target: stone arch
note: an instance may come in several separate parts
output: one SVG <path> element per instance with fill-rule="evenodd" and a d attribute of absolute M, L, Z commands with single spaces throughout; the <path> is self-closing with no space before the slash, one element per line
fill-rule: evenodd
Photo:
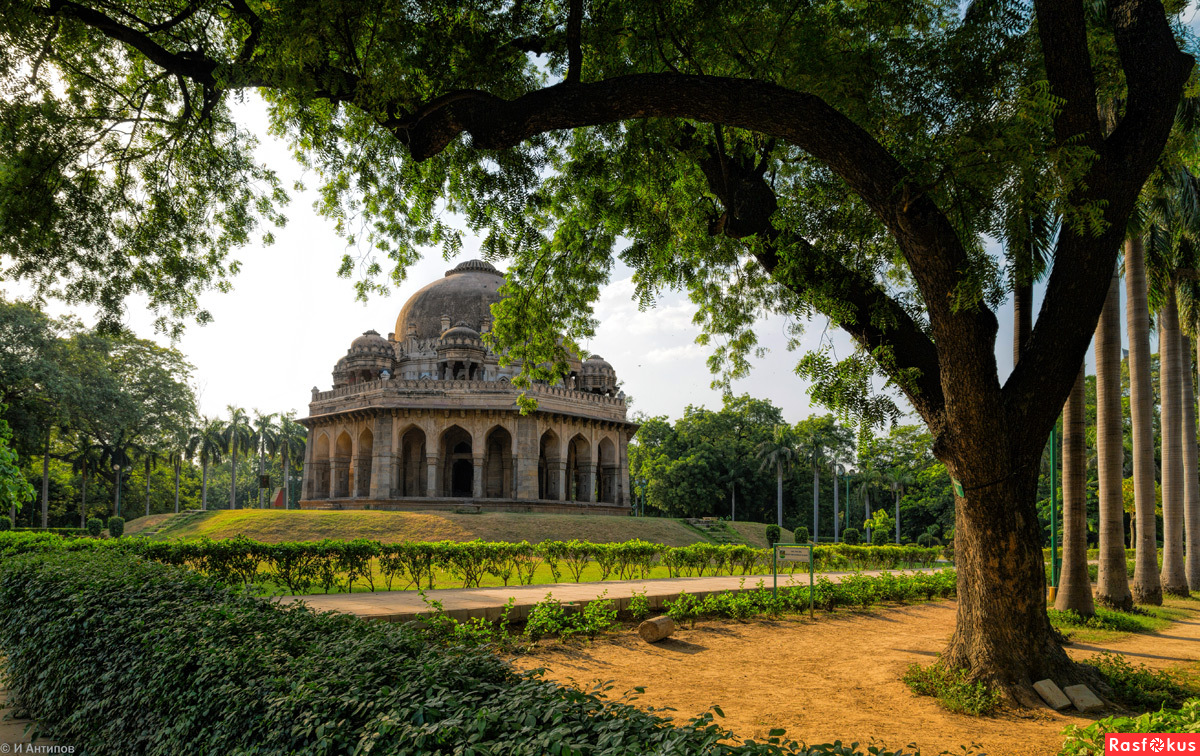
<path fill-rule="evenodd" d="M 474 489 L 474 476 L 473 439 L 469 432 L 457 424 L 449 427 L 442 433 L 440 447 L 442 495 L 452 497 L 471 497 Z"/>
<path fill-rule="evenodd" d="M 328 434 L 323 431 L 316 437 L 311 473 L 311 482 L 312 498 L 319 499 L 326 499 L 330 497 L 330 480 L 331 446 Z"/>
<path fill-rule="evenodd" d="M 592 446 L 588 439 L 581 433 L 576 433 L 567 444 L 566 478 L 569 489 L 569 495 L 568 500 L 590 502 L 595 500 L 595 467 L 592 457 Z"/>
<path fill-rule="evenodd" d="M 615 504 L 617 500 L 618 478 L 619 469 L 617 449 L 616 445 L 610 437 L 606 436 L 600 440 L 597 449 L 597 460 L 599 471 L 599 501 Z"/>
<path fill-rule="evenodd" d="M 350 468 L 352 455 L 352 442 L 348 431 L 343 430 L 336 438 L 334 452 L 331 464 L 332 468 L 332 498 L 344 498 L 350 496 L 352 472 Z"/>
<path fill-rule="evenodd" d="M 538 478 L 538 498 L 549 500 L 562 500 L 563 496 L 562 487 L 562 478 L 563 462 L 561 458 L 561 448 L 558 434 L 553 429 L 547 429 L 540 438 L 539 443 Z"/>
<path fill-rule="evenodd" d="M 422 497 L 427 495 L 427 438 L 424 430 L 416 425 L 410 425 L 399 434 L 399 454 L 398 477 L 397 483 L 398 495 L 402 497 Z"/>
<path fill-rule="evenodd" d="M 355 470 L 354 479 L 356 483 L 355 496 L 362 498 L 369 498 L 372 477 L 373 433 L 370 428 L 364 428 L 359 435 L 355 459 Z"/>
<path fill-rule="evenodd" d="M 485 498 L 513 498 L 513 435 L 504 425 L 496 425 L 484 435 L 484 445 L 483 494 Z"/>

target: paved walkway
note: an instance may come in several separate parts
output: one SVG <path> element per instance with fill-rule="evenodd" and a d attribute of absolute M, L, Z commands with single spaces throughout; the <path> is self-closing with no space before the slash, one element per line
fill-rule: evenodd
<path fill-rule="evenodd" d="M 557 600 L 582 606 L 601 597 L 614 601 L 619 609 L 624 609 L 633 594 L 645 592 L 651 608 L 657 609 L 683 592 L 703 597 L 711 593 L 757 589 L 760 582 L 768 589 L 772 587 L 772 575 L 754 575 L 750 576 L 725 576 L 548 584 L 479 588 L 439 589 L 425 592 L 429 600 L 440 602 L 446 615 L 460 621 L 473 617 L 482 617 L 489 620 L 499 619 L 509 598 L 516 599 L 509 619 L 525 620 L 531 608 L 549 593 Z M 317 610 L 348 612 L 367 619 L 401 622 L 411 621 L 431 611 L 420 594 L 411 590 L 283 597 L 284 604 L 300 600 Z M 808 573 L 797 571 L 794 576 L 779 575 L 779 587 L 798 585 L 808 587 Z M 830 572 L 817 575 L 838 582 L 851 572 Z M 877 575 L 882 571 L 868 571 L 860 574 Z M 906 571 L 896 570 L 895 575 Z"/>

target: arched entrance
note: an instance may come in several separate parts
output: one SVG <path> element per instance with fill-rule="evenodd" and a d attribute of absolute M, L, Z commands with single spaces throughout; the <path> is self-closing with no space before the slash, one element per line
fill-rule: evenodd
<path fill-rule="evenodd" d="M 512 483 L 512 437 L 508 430 L 502 427 L 496 427 L 487 434 L 485 444 L 485 455 L 483 477 L 483 493 L 486 498 L 513 498 Z"/>
<path fill-rule="evenodd" d="M 538 478 L 538 498 L 546 500 L 562 500 L 562 494 L 560 487 L 562 464 L 560 457 L 560 446 L 558 436 L 551 430 L 547 430 L 541 437 L 539 445 Z"/>
<path fill-rule="evenodd" d="M 471 435 L 459 426 L 452 426 L 443 433 L 441 446 L 442 474 L 442 496 L 468 498 L 473 495 L 474 469 Z"/>
<path fill-rule="evenodd" d="M 595 501 L 594 480 L 594 467 L 591 457 L 591 448 L 589 442 L 580 434 L 576 434 L 568 444 L 566 466 L 567 480 L 570 491 L 567 500 L 578 501 Z"/>
<path fill-rule="evenodd" d="M 330 495 L 330 443 L 328 435 L 323 432 L 317 437 L 311 473 L 311 496 L 315 499 L 328 499 Z"/>
<path fill-rule="evenodd" d="M 401 436 L 400 447 L 400 460 L 397 487 L 400 497 L 421 497 L 427 495 L 426 466 L 426 435 L 420 428 L 412 427 Z"/>
<path fill-rule="evenodd" d="M 616 447 L 612 440 L 606 437 L 597 445 L 599 472 L 599 501 L 609 503 L 617 503 L 617 485 L 618 469 Z"/>
<path fill-rule="evenodd" d="M 356 496 L 360 498 L 369 498 L 372 476 L 373 434 L 370 429 L 365 429 L 360 433 L 358 448 L 355 463 Z"/>
<path fill-rule="evenodd" d="M 350 496 L 352 472 L 350 468 L 352 449 L 352 442 L 349 434 L 344 431 L 337 437 L 332 465 L 333 498 L 345 498 Z"/>

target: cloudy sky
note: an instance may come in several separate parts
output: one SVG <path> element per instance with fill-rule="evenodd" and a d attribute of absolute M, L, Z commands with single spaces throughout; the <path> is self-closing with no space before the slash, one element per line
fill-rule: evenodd
<path fill-rule="evenodd" d="M 460 261 L 474 257 L 477 244 L 471 239 L 460 257 L 449 264 L 434 250 L 410 270 L 408 281 L 385 297 L 375 296 L 366 304 L 354 300 L 353 282 L 334 275 L 347 245 L 333 232 L 332 223 L 313 212 L 314 191 L 293 194 L 286 227 L 277 231 L 273 246 L 251 245 L 235 254 L 243 263 L 231 293 L 209 292 L 200 303 L 212 313 L 216 321 L 206 326 L 191 325 L 177 345 L 195 367 L 194 382 L 203 414 L 220 415 L 231 404 L 264 412 L 294 411 L 304 417 L 312 386 L 329 389 L 333 365 L 345 352 L 353 338 L 367 330 L 392 331 L 398 311 L 410 295 Z M 694 342 L 699 330 L 691 323 L 695 308 L 682 293 L 666 294 L 650 311 L 638 311 L 629 270 L 618 265 L 596 308 L 601 327 L 586 348 L 612 362 L 636 411 L 677 418 L 689 404 L 720 407 L 720 393 L 711 388 L 705 349 Z M 792 423 L 822 409 L 810 407 L 805 384 L 792 371 L 799 354 L 787 352 L 784 320 L 777 318 L 761 321 L 757 334 L 770 353 L 754 362 L 752 374 L 734 385 L 734 391 L 772 400 Z M 284 144 L 267 134 L 263 104 L 254 96 L 240 107 L 240 121 L 261 136 L 260 158 L 278 171 L 285 187 L 302 177 L 315 186 L 314 176 L 303 177 Z M 821 320 L 808 323 L 804 339 L 806 349 L 829 342 L 838 356 L 850 353 L 850 339 Z M 126 323 L 141 336 L 167 342 L 153 331 L 153 316 L 135 299 L 129 306 Z M 1002 311 L 997 353 L 1002 377 L 1011 369 L 1011 307 Z M 0 290 L 9 298 L 26 295 L 24 286 L 0 281 Z M 75 310 L 87 322 L 95 321 L 91 311 Z M 58 315 L 66 310 L 60 306 L 50 307 Z"/>

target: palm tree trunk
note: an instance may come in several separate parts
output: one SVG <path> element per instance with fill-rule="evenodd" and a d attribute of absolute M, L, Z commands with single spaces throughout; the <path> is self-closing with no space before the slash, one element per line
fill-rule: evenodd
<path fill-rule="evenodd" d="M 1192 341 L 1181 329 L 1182 399 L 1183 424 L 1181 430 L 1183 438 L 1184 462 L 1184 486 L 1185 564 L 1185 575 L 1190 589 L 1194 586 L 1200 590 L 1200 471 L 1198 467 L 1198 454 L 1196 432 L 1197 425 L 1194 386 L 1192 375 Z"/>
<path fill-rule="evenodd" d="M 1163 592 L 1175 595 L 1189 596 L 1183 557 L 1183 476 L 1181 363 L 1178 314 L 1173 282 L 1167 292 L 1166 301 L 1159 313 L 1159 335 L 1162 459 L 1163 539 L 1163 564 L 1160 576 Z"/>
<path fill-rule="evenodd" d="M 819 509 L 819 471 L 818 467 L 814 465 L 813 472 L 813 525 L 811 539 L 814 544 L 818 541 Z"/>
<path fill-rule="evenodd" d="M 179 485 L 181 462 L 180 460 L 176 460 L 174 472 L 174 512 L 179 514 Z"/>
<path fill-rule="evenodd" d="M 290 492 L 288 462 L 288 449 L 286 443 L 282 450 L 282 480 L 283 502 L 285 510 L 290 509 Z"/>
<path fill-rule="evenodd" d="M 899 505 L 901 496 L 899 486 L 894 487 L 894 491 L 895 529 L 895 540 L 896 544 L 900 544 L 900 518 Z"/>
<path fill-rule="evenodd" d="M 151 487 L 150 483 L 151 469 L 151 464 L 149 459 L 146 464 L 146 503 L 145 514 L 148 518 L 150 514 L 150 509 Z"/>
<path fill-rule="evenodd" d="M 1064 407 L 1063 460 L 1063 567 L 1054 607 L 1059 610 L 1072 610 L 1087 618 L 1095 613 L 1087 567 L 1086 500 L 1085 380 L 1083 365 Z"/>
<path fill-rule="evenodd" d="M 1162 603 L 1162 591 L 1157 565 L 1155 461 L 1153 431 L 1153 388 L 1151 382 L 1149 337 L 1149 311 L 1144 247 L 1141 237 L 1127 239 L 1125 248 L 1126 292 L 1126 324 L 1129 346 L 1130 398 L 1136 530 L 1135 572 L 1132 590 L 1135 603 L 1158 605 Z"/>
<path fill-rule="evenodd" d="M 207 477 L 208 461 L 206 459 L 202 461 L 202 511 L 207 511 Z"/>
<path fill-rule="evenodd" d="M 1095 598 L 1100 604 L 1123 611 L 1132 610 L 1133 603 L 1127 575 L 1123 520 L 1124 504 L 1122 481 L 1124 455 L 1120 375 L 1120 344 L 1119 277 L 1115 268 L 1109 290 L 1094 336 L 1096 365 L 1097 425 L 1096 429 L 1099 494 L 1099 549 L 1098 584 Z"/>
<path fill-rule="evenodd" d="M 833 463 L 833 495 L 834 499 L 833 524 L 833 533 L 834 543 L 838 542 L 839 536 L 839 482 L 837 478 L 837 463 Z"/>
<path fill-rule="evenodd" d="M 49 477 L 49 454 L 51 431 L 47 430 L 44 450 L 41 501 L 41 526 L 43 529 L 48 527 L 48 499 Z"/>
<path fill-rule="evenodd" d="M 237 509 L 236 496 L 236 475 L 237 453 L 236 438 L 233 438 L 230 445 L 231 451 L 231 484 L 230 509 Z"/>
<path fill-rule="evenodd" d="M 869 490 L 866 484 L 864 482 L 863 487 L 864 513 L 864 521 L 868 521 L 871 519 L 869 495 Z M 871 545 L 872 541 L 872 530 L 869 526 L 865 527 L 866 543 Z"/>
<path fill-rule="evenodd" d="M 782 531 L 783 525 L 783 497 L 782 493 L 783 469 L 782 462 L 777 465 L 777 525 Z"/>

